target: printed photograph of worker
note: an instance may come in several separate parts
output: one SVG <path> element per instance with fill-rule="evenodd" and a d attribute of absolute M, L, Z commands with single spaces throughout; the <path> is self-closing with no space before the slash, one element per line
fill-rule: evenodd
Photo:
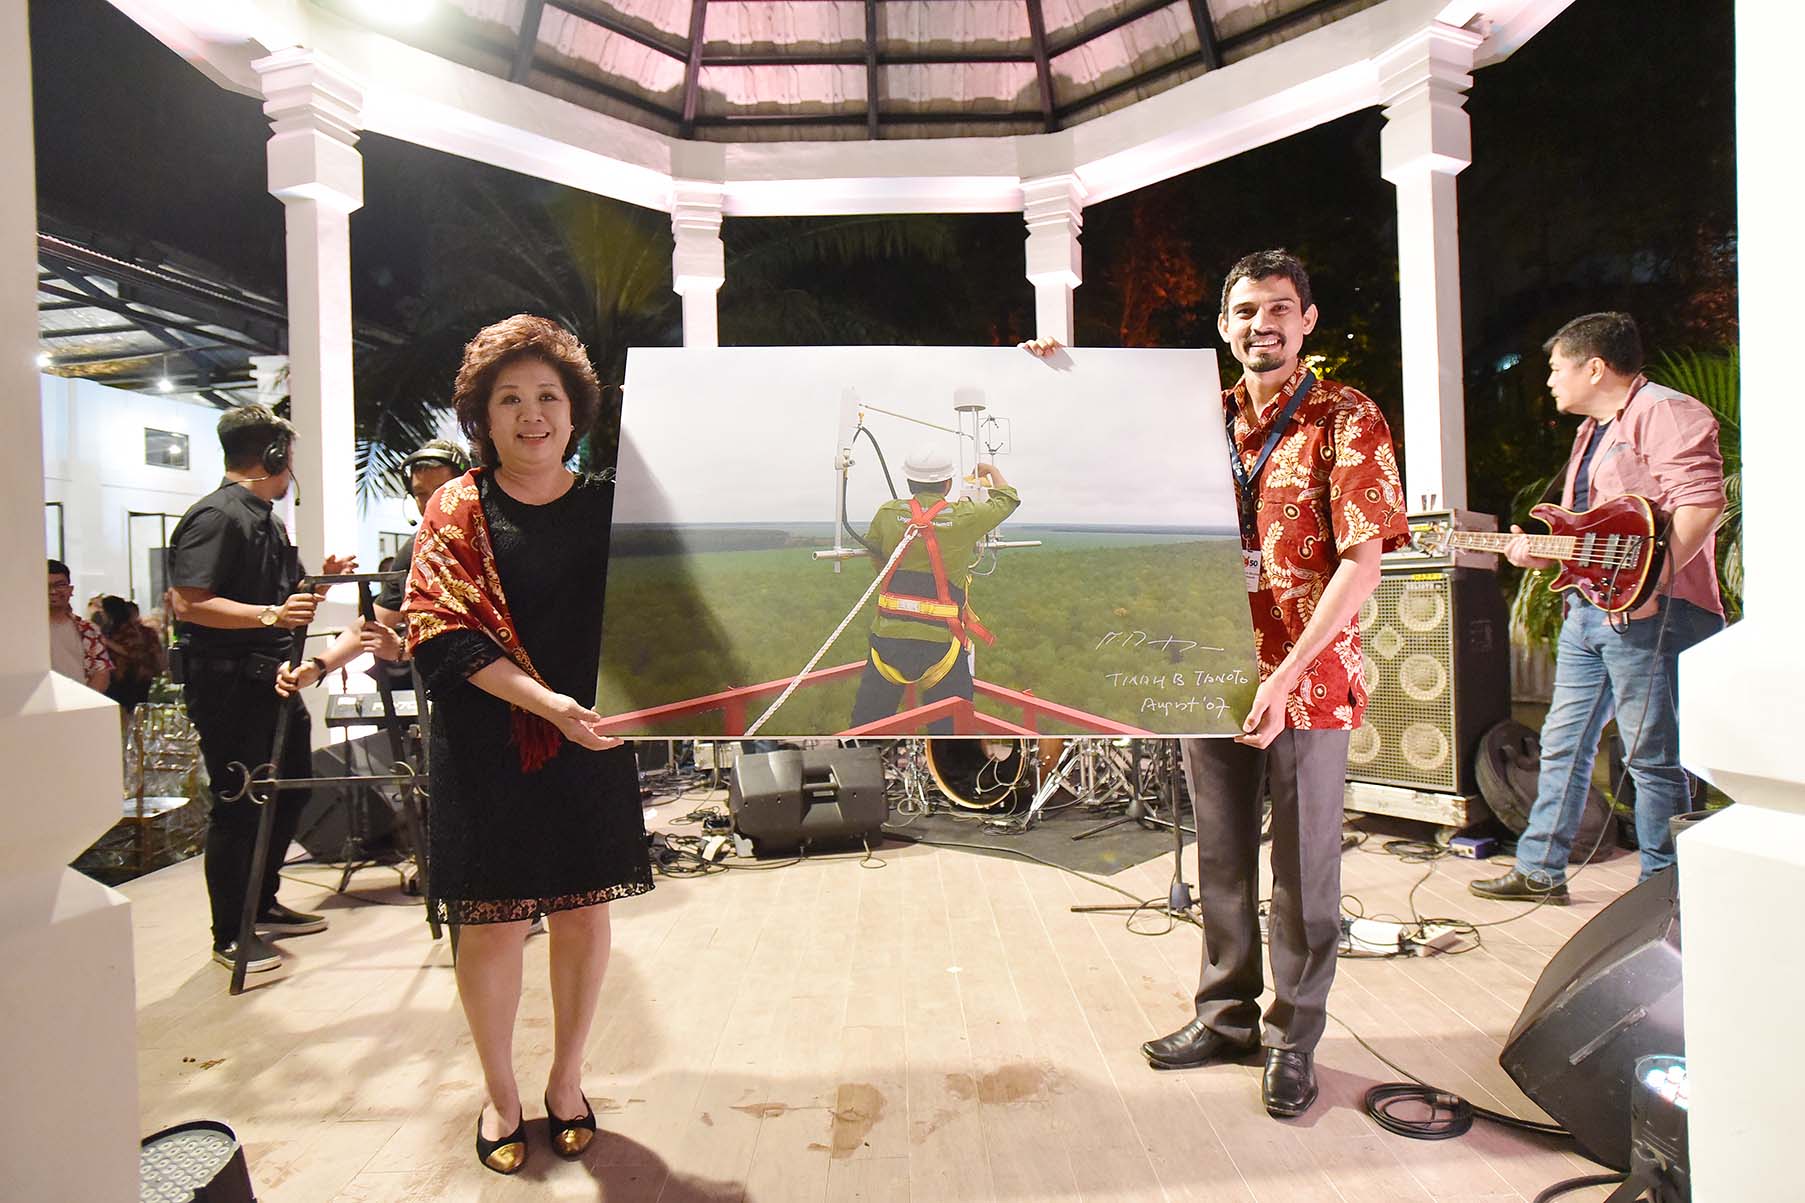
<path fill-rule="evenodd" d="M 613 735 L 667 738 L 1071 734 L 1233 735 L 1257 686 L 1225 436 L 1207 401 L 1220 393 L 1210 351 L 1078 349 L 1041 361 L 1009 348 L 836 347 L 632 351 L 628 361 L 606 592 L 607 613 L 597 707 Z"/>

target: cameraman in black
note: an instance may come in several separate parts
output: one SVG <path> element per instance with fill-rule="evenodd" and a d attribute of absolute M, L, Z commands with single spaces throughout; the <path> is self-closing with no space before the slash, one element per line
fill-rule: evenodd
<path fill-rule="evenodd" d="M 369 650 L 386 659 L 399 652 L 392 634 L 354 621 L 319 655 L 297 667 L 288 665 L 293 629 L 309 625 L 324 594 L 302 590 L 299 557 L 272 505 L 291 489 L 294 428 L 260 405 L 230 409 L 217 423 L 226 469 L 223 485 L 187 510 L 170 537 L 168 559 L 187 712 L 199 735 L 212 795 L 205 858 L 215 961 L 232 966 L 254 853 L 260 808 L 247 797 L 232 798 L 244 788 L 246 773 L 270 758 L 278 716 L 286 706 L 292 711 L 277 777 L 292 778 L 312 776 L 311 730 L 305 705 L 295 691 Z M 279 793 L 256 921 L 257 932 L 292 936 L 325 930 L 325 917 L 287 908 L 276 900 L 279 872 L 308 794 L 303 789 Z M 248 949 L 247 971 L 275 969 L 281 958 L 259 934 Z M 328 556 L 320 568 L 324 576 L 354 571 L 356 558 Z"/>

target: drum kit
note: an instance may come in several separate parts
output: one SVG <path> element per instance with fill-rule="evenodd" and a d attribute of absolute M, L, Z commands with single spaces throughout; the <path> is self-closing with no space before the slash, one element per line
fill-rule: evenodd
<path fill-rule="evenodd" d="M 1151 812 L 1163 807 L 1158 769 L 1164 742 L 1101 738 L 929 738 L 895 741 L 890 747 L 892 779 L 902 791 L 895 808 L 905 817 L 938 811 L 990 820 L 994 827 L 1024 832 L 1050 812 L 1081 806 L 1095 812 L 1120 807 L 1123 816 L 1072 838 L 1083 838 L 1125 821 L 1137 821 L 1147 826 L 1170 826 Z"/>

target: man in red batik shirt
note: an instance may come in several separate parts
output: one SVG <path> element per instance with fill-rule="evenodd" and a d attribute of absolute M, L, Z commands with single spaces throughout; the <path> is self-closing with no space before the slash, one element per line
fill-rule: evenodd
<path fill-rule="evenodd" d="M 1357 613 L 1380 579 L 1380 553 L 1405 544 L 1408 536 L 1402 489 L 1387 423 L 1374 401 L 1349 386 L 1317 378 L 1301 361 L 1302 342 L 1318 321 L 1307 274 L 1298 259 L 1280 250 L 1243 257 L 1226 275 L 1218 331 L 1244 370 L 1240 382 L 1223 393 L 1223 418 L 1237 466 L 1244 563 L 1261 681 L 1240 737 L 1183 740 L 1184 763 L 1197 820 L 1201 910 L 1206 942 L 1193 1022 L 1142 1047 L 1155 1069 L 1187 1068 L 1266 1049 L 1262 1101 L 1274 1117 L 1299 1117 L 1317 1098 L 1312 1052 L 1323 1032 L 1340 936 L 1341 828 L 1349 732 L 1359 724 L 1366 701 Z M 1276 997 L 1260 1026 L 1261 942 L 1257 910 L 1262 784 L 1273 796 L 1270 952 Z"/>

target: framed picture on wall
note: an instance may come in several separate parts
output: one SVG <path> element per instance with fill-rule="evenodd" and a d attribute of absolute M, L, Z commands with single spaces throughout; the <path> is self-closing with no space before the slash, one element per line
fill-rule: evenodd
<path fill-rule="evenodd" d="M 189 436 L 185 433 L 165 431 L 152 428 L 145 428 L 145 465 L 183 470 L 189 469 Z"/>

